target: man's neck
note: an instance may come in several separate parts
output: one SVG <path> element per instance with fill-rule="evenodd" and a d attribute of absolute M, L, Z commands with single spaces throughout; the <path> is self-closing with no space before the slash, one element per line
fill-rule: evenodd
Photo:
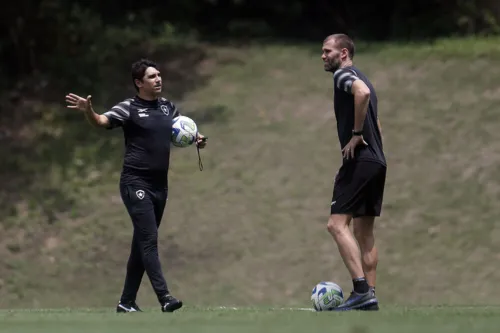
<path fill-rule="evenodd" d="M 141 92 L 140 92 L 136 95 L 140 98 L 147 101 L 153 101 L 157 99 L 157 96 L 149 95 L 145 94 Z"/>
<path fill-rule="evenodd" d="M 346 60 L 345 63 L 344 61 L 340 67 L 343 68 L 352 66 L 353 64 L 352 60 Z"/>

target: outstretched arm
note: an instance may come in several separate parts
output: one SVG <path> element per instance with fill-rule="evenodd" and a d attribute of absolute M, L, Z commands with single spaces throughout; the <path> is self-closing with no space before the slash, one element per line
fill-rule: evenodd
<path fill-rule="evenodd" d="M 92 126 L 99 127 L 104 127 L 106 128 L 110 126 L 110 122 L 107 116 L 97 114 L 93 109 L 91 101 L 91 96 L 89 95 L 86 99 L 72 93 L 66 95 L 66 102 L 70 105 L 66 106 L 71 109 L 77 109 L 83 112 L 86 118 Z"/>

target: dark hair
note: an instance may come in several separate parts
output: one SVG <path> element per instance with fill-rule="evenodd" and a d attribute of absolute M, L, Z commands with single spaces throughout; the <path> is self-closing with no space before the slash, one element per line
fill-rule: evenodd
<path fill-rule="evenodd" d="M 350 59 L 354 59 L 355 50 L 355 46 L 353 41 L 350 37 L 345 34 L 333 34 L 328 36 L 325 40 L 325 42 L 331 39 L 334 39 L 336 44 L 341 48 L 346 48 L 348 51 Z"/>
<path fill-rule="evenodd" d="M 132 64 L 132 68 L 131 72 L 132 76 L 132 80 L 135 88 L 138 92 L 139 89 L 135 83 L 135 80 L 142 80 L 145 74 L 145 72 L 148 67 L 152 67 L 156 69 L 158 69 L 158 65 L 154 62 L 148 59 L 140 59 Z"/>

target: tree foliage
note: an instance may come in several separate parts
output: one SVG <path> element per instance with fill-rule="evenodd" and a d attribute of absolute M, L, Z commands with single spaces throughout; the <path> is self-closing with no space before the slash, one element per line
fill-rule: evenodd
<path fill-rule="evenodd" d="M 164 33 L 165 24 L 173 25 L 179 32 L 195 32 L 204 39 L 264 37 L 301 39 L 318 39 L 327 34 L 341 31 L 366 40 L 405 40 L 469 34 L 491 34 L 499 32 L 500 10 L 495 0 L 417 0 L 411 1 L 381 0 L 377 1 L 347 0 L 336 1 L 318 0 L 174 0 L 169 1 L 149 0 L 140 1 L 124 0 L 93 1 L 75 0 L 18 0 L 9 4 L 2 12 L 2 19 L 0 23 L 0 50 L 3 56 L 2 73 L 17 76 L 49 71 L 53 73 L 62 68 L 65 74 L 68 69 L 67 63 L 82 65 L 86 62 L 88 66 L 96 65 L 96 61 L 108 61 L 107 57 L 118 48 L 143 37 Z"/>

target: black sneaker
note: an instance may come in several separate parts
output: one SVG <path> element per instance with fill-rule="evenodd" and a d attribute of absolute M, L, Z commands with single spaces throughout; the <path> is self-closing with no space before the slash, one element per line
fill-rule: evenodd
<path fill-rule="evenodd" d="M 142 311 L 136 303 L 135 301 L 123 302 L 120 301 L 118 305 L 117 304 L 116 312 L 119 313 L 139 312 L 143 312 Z"/>
<path fill-rule="evenodd" d="M 376 307 L 378 310 L 378 301 L 376 297 L 373 289 L 371 289 L 366 293 L 357 293 L 352 291 L 349 297 L 345 302 L 332 310 L 337 311 L 361 310 L 368 310 Z"/>
<path fill-rule="evenodd" d="M 378 311 L 379 309 L 378 299 L 377 299 L 375 294 L 375 290 L 374 288 L 370 288 L 370 291 L 373 295 L 376 301 L 366 306 L 359 308 L 359 310 L 370 311 Z"/>
<path fill-rule="evenodd" d="M 183 306 L 182 301 L 181 301 L 170 295 L 165 295 L 160 302 L 161 304 L 161 308 L 162 312 L 173 312 L 179 309 Z"/>

